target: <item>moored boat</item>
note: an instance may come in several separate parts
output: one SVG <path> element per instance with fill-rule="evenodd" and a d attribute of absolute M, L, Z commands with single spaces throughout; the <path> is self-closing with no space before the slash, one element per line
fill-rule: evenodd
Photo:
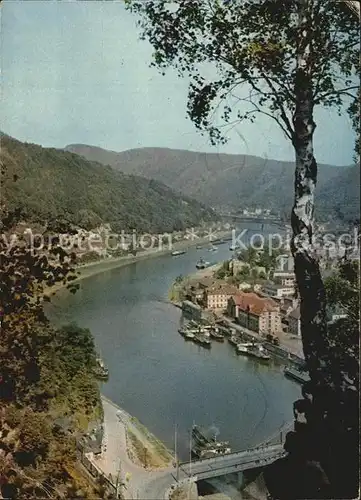
<path fill-rule="evenodd" d="M 212 328 L 210 331 L 210 336 L 214 339 L 218 341 L 223 342 L 224 340 L 224 335 L 220 332 L 218 328 L 216 327 L 217 328 Z"/>
<path fill-rule="evenodd" d="M 263 350 L 258 347 L 254 348 L 248 348 L 248 356 L 253 357 L 261 361 L 265 361 L 266 362 L 270 360 L 270 356 L 263 351 Z"/>
<path fill-rule="evenodd" d="M 184 327 L 179 329 L 178 328 L 178 332 L 186 339 L 193 340 L 195 335 L 193 335 L 195 334 L 186 327 Z"/>
<path fill-rule="evenodd" d="M 211 341 L 206 336 L 202 334 L 197 333 L 195 334 L 194 335 L 194 342 L 204 347 L 210 348 L 212 344 L 211 345 Z"/>
<path fill-rule="evenodd" d="M 231 337 L 228 338 L 229 343 L 236 346 L 240 341 L 239 337 L 236 335 L 232 334 Z"/>
<path fill-rule="evenodd" d="M 302 384 L 309 381 L 310 379 L 307 373 L 300 371 L 295 368 L 284 367 L 284 375 L 297 381 L 298 382 L 302 383 Z"/>
<path fill-rule="evenodd" d="M 243 354 L 248 355 L 249 351 L 249 349 L 253 347 L 255 345 L 252 343 L 238 343 L 236 346 L 236 350 L 238 354 Z"/>
<path fill-rule="evenodd" d="M 94 371 L 96 378 L 98 378 L 100 380 L 108 380 L 109 376 L 109 371 L 106 367 L 102 359 L 98 356 L 96 359 L 96 365 Z"/>

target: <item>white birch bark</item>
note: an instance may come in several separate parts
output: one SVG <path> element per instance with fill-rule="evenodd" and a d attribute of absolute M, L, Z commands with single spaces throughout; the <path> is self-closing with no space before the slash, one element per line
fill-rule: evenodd
<path fill-rule="evenodd" d="M 293 234 L 291 247 L 294 259 L 296 277 L 301 303 L 301 330 L 304 352 L 311 379 L 317 385 L 324 383 L 326 374 L 324 369 L 327 363 L 328 346 L 326 316 L 326 306 L 325 293 L 317 258 L 316 252 L 313 246 L 314 206 L 314 195 L 317 179 L 317 164 L 314 156 L 313 145 L 313 138 L 315 127 L 313 119 L 312 84 L 310 76 L 310 63 L 311 45 L 310 28 L 306 29 L 307 21 L 304 6 L 310 0 L 299 0 L 299 24 L 301 32 L 298 48 L 298 55 L 295 88 L 296 104 L 293 118 L 294 134 L 293 143 L 296 155 L 295 184 L 295 196 L 291 219 Z"/>

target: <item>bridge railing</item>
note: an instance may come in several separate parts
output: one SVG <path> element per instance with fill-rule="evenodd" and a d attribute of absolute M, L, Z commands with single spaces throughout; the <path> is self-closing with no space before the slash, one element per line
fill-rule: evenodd
<path fill-rule="evenodd" d="M 192 465 L 195 466 L 201 463 L 206 463 L 210 465 L 219 463 L 225 460 L 228 460 L 236 457 L 246 456 L 256 452 L 262 452 L 264 453 L 280 446 L 281 443 L 276 443 L 269 445 L 263 443 L 255 447 L 249 448 L 244 450 L 240 450 L 232 453 L 224 454 L 213 457 L 198 458 L 190 462 L 189 461 L 185 462 L 182 462 L 178 465 L 183 466 L 188 466 Z"/>
<path fill-rule="evenodd" d="M 242 462 L 238 464 L 232 465 L 227 465 L 223 467 L 211 468 L 204 471 L 199 472 L 195 472 L 194 476 L 189 477 L 196 477 L 197 480 L 229 474 L 234 472 L 238 472 L 249 469 L 253 468 L 262 467 L 274 462 L 276 460 L 281 458 L 285 456 L 286 452 L 280 452 L 273 455 L 258 459 L 253 459 L 246 462 Z"/>

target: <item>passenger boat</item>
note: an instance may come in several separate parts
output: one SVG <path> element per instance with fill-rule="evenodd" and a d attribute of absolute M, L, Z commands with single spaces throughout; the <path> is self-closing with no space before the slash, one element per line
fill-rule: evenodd
<path fill-rule="evenodd" d="M 310 379 L 307 373 L 302 372 L 294 368 L 285 367 L 284 370 L 284 375 L 297 381 L 303 384 L 304 383 L 309 381 Z"/>

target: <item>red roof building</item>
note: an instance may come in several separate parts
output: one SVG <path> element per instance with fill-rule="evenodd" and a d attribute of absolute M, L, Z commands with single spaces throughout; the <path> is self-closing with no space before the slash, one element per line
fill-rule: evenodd
<path fill-rule="evenodd" d="M 231 297 L 228 302 L 228 313 L 234 318 L 243 326 L 248 329 L 261 334 L 268 334 L 277 335 L 282 331 L 280 309 L 277 303 L 271 299 L 267 298 L 262 298 L 254 293 L 239 292 L 238 294 Z"/>

